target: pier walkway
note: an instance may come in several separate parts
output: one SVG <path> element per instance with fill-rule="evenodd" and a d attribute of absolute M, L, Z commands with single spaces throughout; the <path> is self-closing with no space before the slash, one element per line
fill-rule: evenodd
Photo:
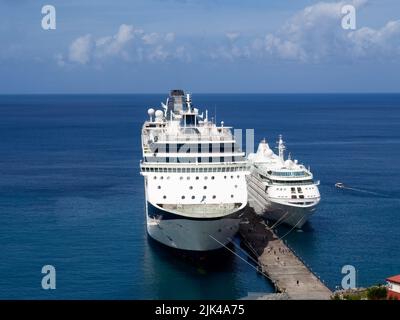
<path fill-rule="evenodd" d="M 273 231 L 269 229 L 262 218 L 256 214 L 252 208 L 247 207 L 242 217 L 242 222 L 240 228 L 240 234 L 247 248 L 257 257 L 259 265 L 262 271 L 272 282 L 278 292 L 283 293 L 290 299 L 297 300 L 327 300 L 331 298 L 332 293 L 328 287 L 306 267 L 306 265 L 288 248 L 283 241 L 278 238 Z"/>

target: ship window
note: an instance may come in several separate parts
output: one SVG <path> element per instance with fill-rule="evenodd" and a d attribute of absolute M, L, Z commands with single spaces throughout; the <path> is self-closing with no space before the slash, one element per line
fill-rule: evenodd
<path fill-rule="evenodd" d="M 239 186 L 235 185 L 235 189 L 236 188 Z"/>
<path fill-rule="evenodd" d="M 224 176 L 224 179 L 227 179 L 227 176 Z"/>
<path fill-rule="evenodd" d="M 232 194 L 231 197 L 232 198 L 235 196 Z"/>
<path fill-rule="evenodd" d="M 190 180 L 190 176 L 187 176 L 187 180 Z"/>
<path fill-rule="evenodd" d="M 167 180 L 171 179 L 169 178 L 171 177 L 167 176 Z"/>
<path fill-rule="evenodd" d="M 154 175 L 154 179 L 157 179 L 156 175 L 155 177 Z"/>
<path fill-rule="evenodd" d="M 208 178 L 208 176 L 205 176 L 204 179 L 207 180 Z"/>
<path fill-rule="evenodd" d="M 296 195 L 292 195 L 291 198 L 293 199 L 297 199 L 297 196 Z"/>
<path fill-rule="evenodd" d="M 299 198 L 304 199 L 304 195 L 299 195 Z"/>
<path fill-rule="evenodd" d="M 207 189 L 207 186 L 204 186 L 203 189 Z"/>
<path fill-rule="evenodd" d="M 164 199 L 168 198 L 164 195 L 163 198 Z"/>
<path fill-rule="evenodd" d="M 216 178 L 213 176 L 210 178 L 213 180 Z"/>
<path fill-rule="evenodd" d="M 231 179 L 233 179 L 233 176 L 231 176 Z"/>
<path fill-rule="evenodd" d="M 158 186 L 158 189 L 161 189 L 161 186 Z"/>
<path fill-rule="evenodd" d="M 216 199 L 216 195 L 213 195 L 212 198 L 215 199 Z"/>
<path fill-rule="evenodd" d="M 199 180 L 199 178 L 200 177 L 196 176 L 196 180 Z"/>
<path fill-rule="evenodd" d="M 162 176 L 159 178 L 162 180 L 165 178 Z"/>
<path fill-rule="evenodd" d="M 192 190 L 193 188 L 193 186 L 190 186 L 189 189 Z"/>
<path fill-rule="evenodd" d="M 185 196 L 182 196 L 181 199 L 185 199 Z"/>
<path fill-rule="evenodd" d="M 180 180 L 183 180 L 183 177 L 181 175 Z"/>
<path fill-rule="evenodd" d="M 237 174 L 237 178 L 240 178 L 239 174 L 238 176 Z"/>
<path fill-rule="evenodd" d="M 195 196 L 190 197 L 193 199 L 195 199 Z"/>

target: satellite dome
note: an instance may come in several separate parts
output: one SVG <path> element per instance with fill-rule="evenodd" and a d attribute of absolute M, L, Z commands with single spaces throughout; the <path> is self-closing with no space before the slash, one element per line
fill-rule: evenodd
<path fill-rule="evenodd" d="M 163 111 L 159 110 L 155 111 L 155 114 L 156 118 L 162 118 L 164 114 Z"/>
<path fill-rule="evenodd" d="M 292 167 L 293 163 L 291 160 L 286 160 L 284 163 L 287 168 L 288 166 L 288 168 Z"/>
<path fill-rule="evenodd" d="M 265 156 L 270 157 L 273 155 L 273 151 L 272 150 L 268 148 L 268 150 L 267 148 L 264 152 Z"/>
<path fill-rule="evenodd" d="M 148 115 L 150 116 L 154 115 L 155 111 L 153 108 L 149 108 L 148 111 Z"/>

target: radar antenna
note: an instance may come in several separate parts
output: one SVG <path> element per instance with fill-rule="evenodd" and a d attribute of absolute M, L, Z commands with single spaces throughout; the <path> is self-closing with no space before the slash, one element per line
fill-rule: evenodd
<path fill-rule="evenodd" d="M 279 137 L 279 141 L 276 143 L 278 143 L 279 159 L 280 157 L 281 161 L 284 161 L 284 152 L 286 149 L 283 139 L 282 135 L 280 133 Z"/>

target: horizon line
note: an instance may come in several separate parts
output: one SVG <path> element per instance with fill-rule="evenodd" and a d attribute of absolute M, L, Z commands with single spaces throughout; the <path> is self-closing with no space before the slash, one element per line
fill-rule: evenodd
<path fill-rule="evenodd" d="M 197 92 L 188 90 L 188 91 L 183 90 L 186 92 L 198 95 L 206 94 L 213 95 L 211 94 L 220 95 L 242 95 L 246 94 L 253 95 L 362 95 L 377 95 L 396 94 L 400 94 L 400 91 L 396 92 L 395 91 L 379 92 Z M 138 92 L 102 93 L 93 93 L 89 92 L 83 93 L 76 93 L 72 92 L 66 93 L 59 92 L 51 93 L 12 93 L 0 93 L 0 96 L 13 96 L 36 95 L 164 95 L 170 91 L 169 89 L 165 92 Z"/>

